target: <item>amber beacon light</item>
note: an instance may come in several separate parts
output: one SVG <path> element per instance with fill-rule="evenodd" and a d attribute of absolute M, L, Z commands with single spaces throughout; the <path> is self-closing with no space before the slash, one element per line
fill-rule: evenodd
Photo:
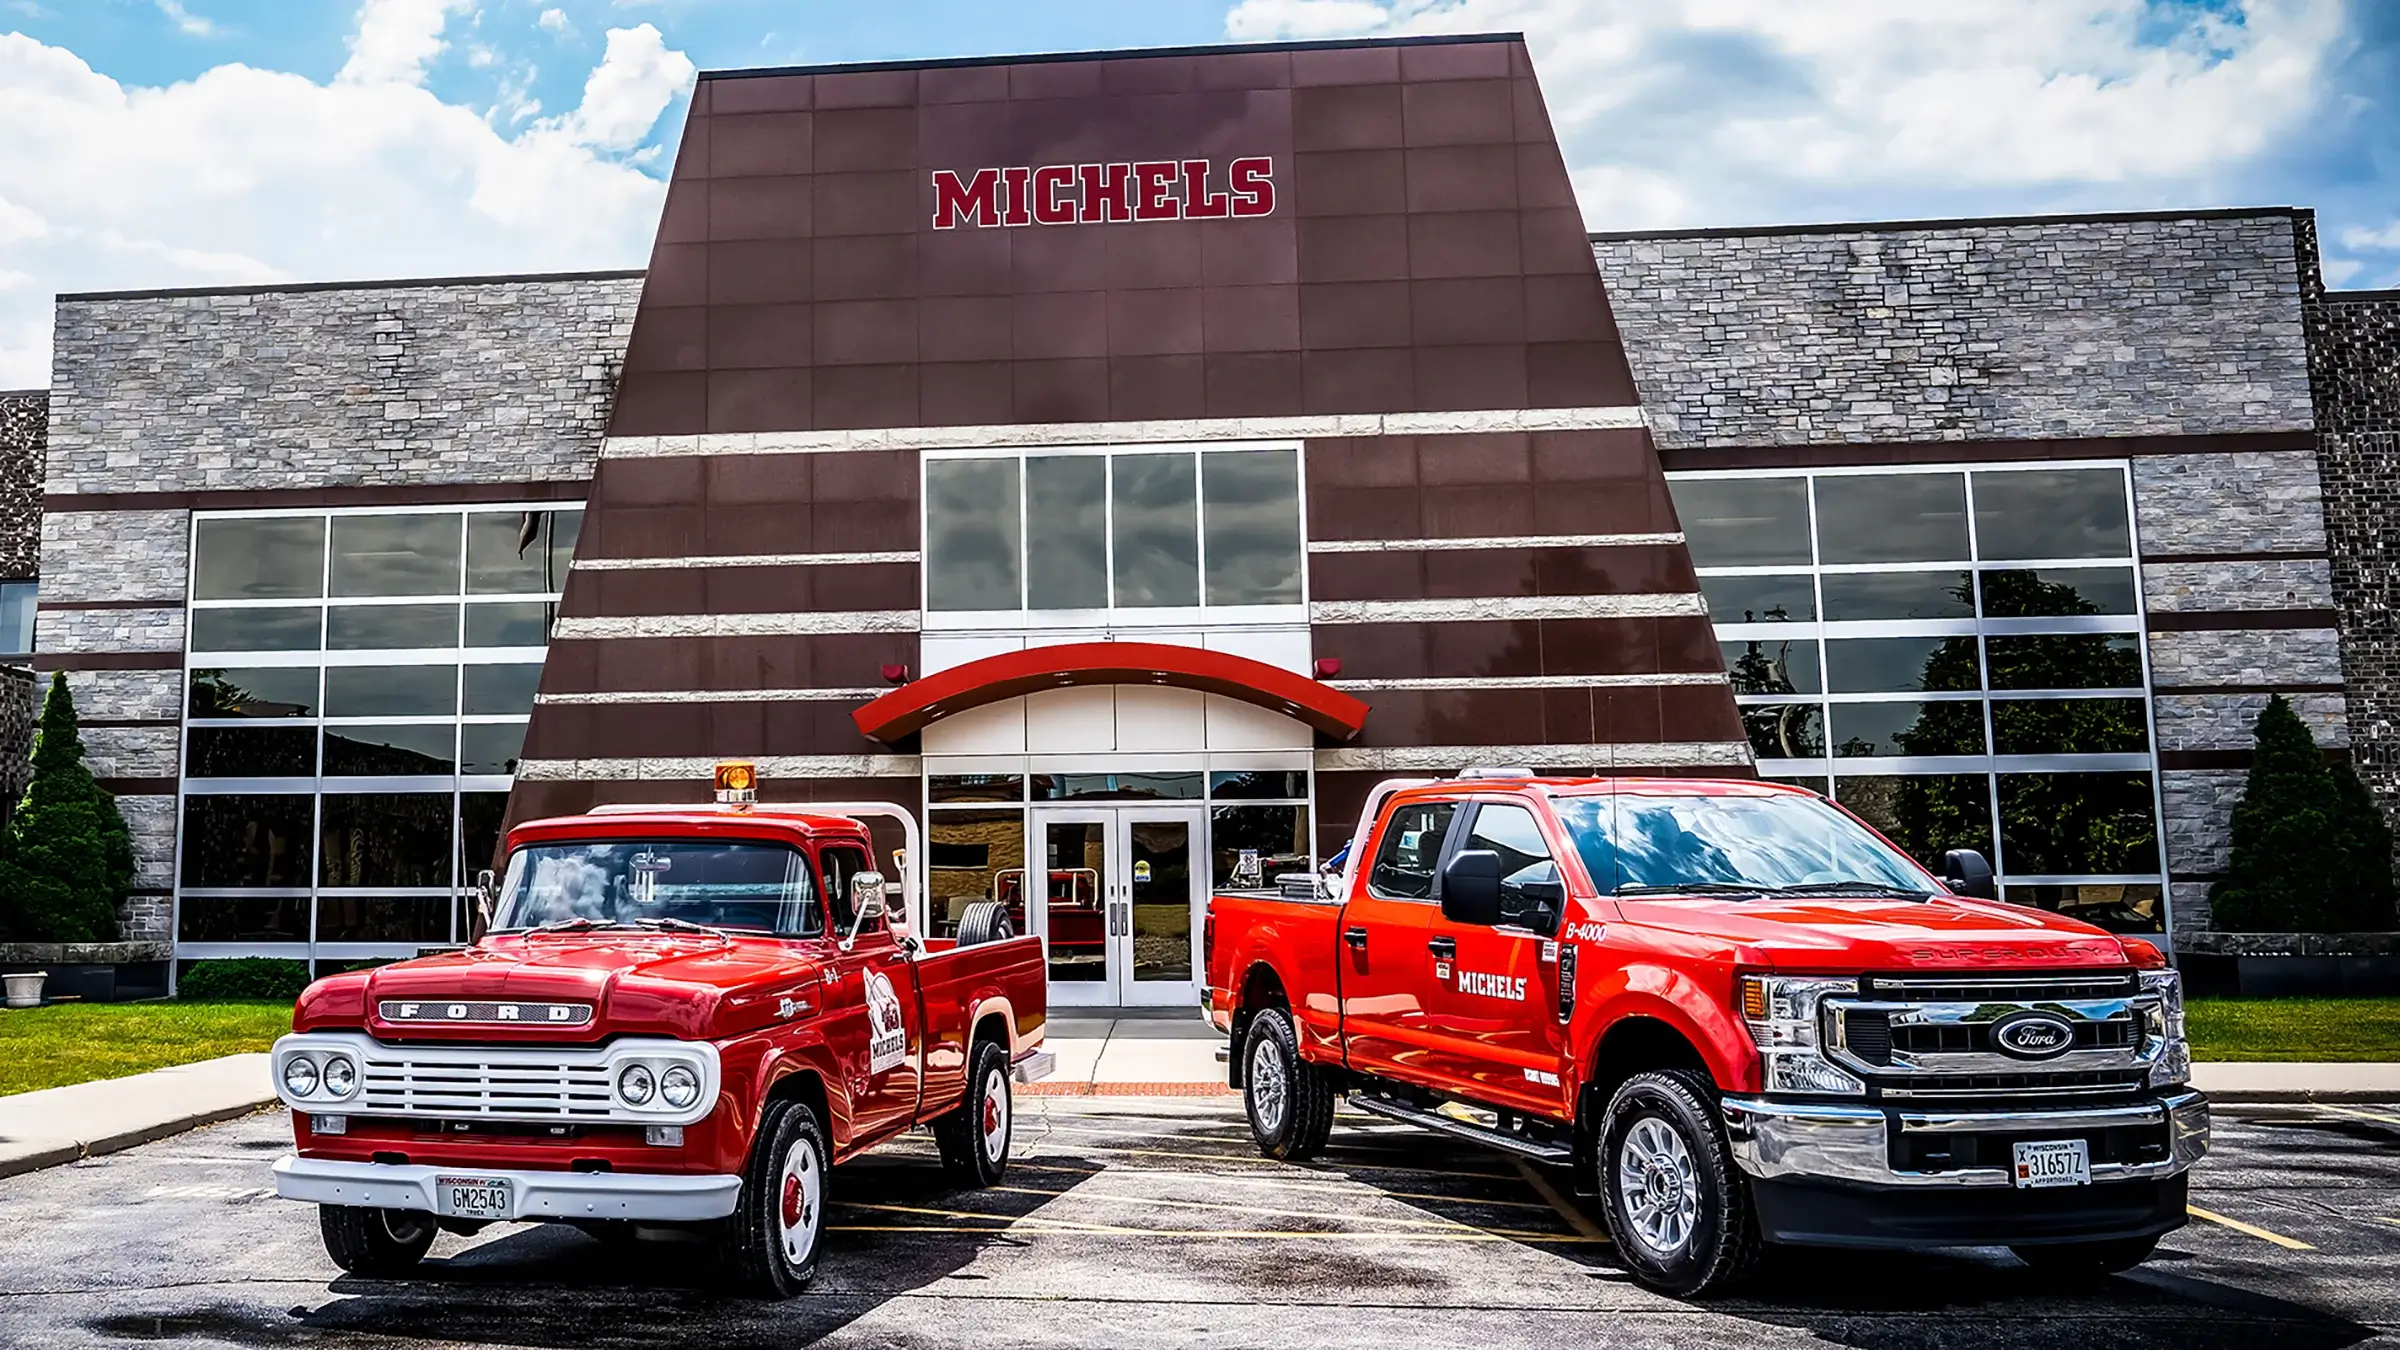
<path fill-rule="evenodd" d="M 715 799 L 721 805 L 747 806 L 757 802 L 757 776 L 755 764 L 749 761 L 722 761 L 715 766 L 714 775 Z"/>

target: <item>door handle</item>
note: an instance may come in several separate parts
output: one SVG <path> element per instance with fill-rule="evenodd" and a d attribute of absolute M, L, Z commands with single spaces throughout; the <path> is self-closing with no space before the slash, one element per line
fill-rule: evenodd
<path fill-rule="evenodd" d="M 1430 940 L 1427 945 L 1430 952 L 1439 959 L 1448 960 L 1455 958 L 1457 947 L 1456 938 L 1448 936 L 1439 936 Z"/>
<path fill-rule="evenodd" d="M 1345 930 L 1343 937 L 1346 944 L 1353 949 L 1363 951 L 1368 947 L 1368 931 L 1362 927 L 1354 926 Z"/>

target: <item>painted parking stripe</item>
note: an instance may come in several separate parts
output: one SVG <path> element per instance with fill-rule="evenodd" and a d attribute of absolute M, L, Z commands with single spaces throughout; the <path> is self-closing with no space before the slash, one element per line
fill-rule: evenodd
<path fill-rule="evenodd" d="M 2335 1105 L 2320 1103 L 2316 1105 L 2318 1110 L 2356 1118 L 2371 1120 L 2400 1126 L 2400 1116 L 2391 1115 Z"/>
<path fill-rule="evenodd" d="M 1077 1146 L 1079 1152 L 1193 1159 L 1222 1164 L 1226 1163 L 1306 1172 L 1310 1171 L 1351 1170 L 1484 1179 L 1507 1179 L 1513 1174 L 1494 1171 L 1408 1167 L 1368 1162 L 1344 1161 L 1312 1167 L 1305 1167 L 1264 1158 L 1250 1158 L 1234 1155 L 1113 1146 Z"/>
<path fill-rule="evenodd" d="M 2187 1204 L 2187 1211 L 2190 1215 L 2291 1250 L 2308 1251 L 2316 1250 L 2313 1245 L 2254 1225 Z"/>
<path fill-rule="evenodd" d="M 1604 1243 L 1609 1241 L 1607 1234 L 1577 1207 L 1568 1202 L 1539 1171 L 1523 1160 L 1511 1159 L 1517 1170 L 1528 1185 L 1572 1228 L 1587 1240 Z"/>

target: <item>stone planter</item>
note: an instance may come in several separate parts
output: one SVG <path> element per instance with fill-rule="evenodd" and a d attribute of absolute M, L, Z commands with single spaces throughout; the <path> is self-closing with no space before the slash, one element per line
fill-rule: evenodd
<path fill-rule="evenodd" d="M 0 978 L 5 987 L 5 1006 L 11 1009 L 37 1008 L 42 1004 L 43 986 L 48 973 L 39 971 L 24 973 L 8 973 Z"/>
<path fill-rule="evenodd" d="M 40 971 L 49 975 L 48 994 L 52 999 L 69 998 L 93 1003 L 165 997 L 172 956 L 171 944 L 160 942 L 115 942 L 82 944 L 34 943 L 0 943 L 0 976 Z"/>
<path fill-rule="evenodd" d="M 2185 974 L 2188 992 L 2199 996 L 2252 997 L 2400 995 L 2400 931 L 2336 934 L 2203 932 L 2176 935 L 2176 964 Z"/>

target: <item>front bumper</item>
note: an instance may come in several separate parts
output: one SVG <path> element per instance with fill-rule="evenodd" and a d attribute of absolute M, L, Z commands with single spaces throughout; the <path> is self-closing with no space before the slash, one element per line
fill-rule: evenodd
<path fill-rule="evenodd" d="M 323 1160 L 288 1155 L 273 1164 L 277 1193 L 284 1198 L 328 1204 L 436 1212 L 436 1178 L 450 1176 L 503 1179 L 510 1184 L 515 1220 L 632 1220 L 656 1222 L 691 1222 L 721 1218 L 734 1212 L 742 1181 L 737 1175 L 682 1175 L 605 1172 L 535 1171 Z"/>
<path fill-rule="evenodd" d="M 2180 1175 L 2205 1156 L 2210 1136 L 2207 1100 L 2197 1092 L 2183 1091 L 2122 1106 L 2034 1110 L 1915 1110 L 1842 1103 L 1798 1103 L 1755 1097 L 1725 1097 L 1721 1106 L 1734 1157 L 1744 1173 L 1757 1180 L 1798 1179 L 1897 1187 L 2008 1188 L 2014 1184 L 2010 1167 L 1981 1163 L 1922 1170 L 1904 1167 L 1894 1160 L 1924 1153 L 1923 1145 L 1940 1137 L 1988 1139 L 2092 1136 L 2105 1130 L 2165 1130 L 2164 1156 L 2137 1162 L 2095 1160 L 2090 1167 L 2093 1185 L 2126 1181 L 2153 1181 Z"/>

